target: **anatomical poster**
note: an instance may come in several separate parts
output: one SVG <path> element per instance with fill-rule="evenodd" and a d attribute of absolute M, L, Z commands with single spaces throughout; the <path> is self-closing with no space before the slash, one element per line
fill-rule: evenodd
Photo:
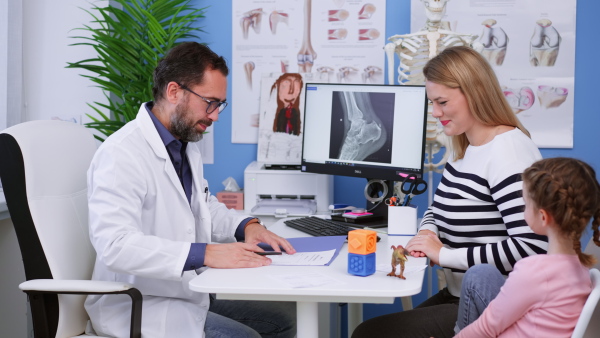
<path fill-rule="evenodd" d="M 362 83 L 383 83 L 384 55 L 382 48 L 385 44 L 385 0 L 233 0 L 232 57 L 232 143 L 257 143 L 259 130 L 261 91 L 261 81 L 263 76 L 280 75 L 284 73 L 301 73 L 304 77 L 311 73 L 310 78 L 317 82 Z"/>
<path fill-rule="evenodd" d="M 430 2 L 445 6 L 445 28 L 457 33 L 476 35 L 472 45 L 490 62 L 496 73 L 505 95 L 514 112 L 529 131 L 538 147 L 549 148 L 573 148 L 575 46 L 576 0 L 485 0 L 455 1 L 411 0 L 411 32 L 421 30 L 425 27 L 427 18 L 424 3 Z"/>

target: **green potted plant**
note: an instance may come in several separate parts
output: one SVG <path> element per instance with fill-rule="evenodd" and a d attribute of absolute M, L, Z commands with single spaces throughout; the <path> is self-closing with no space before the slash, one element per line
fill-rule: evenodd
<path fill-rule="evenodd" d="M 87 114 L 93 121 L 85 125 L 90 128 L 94 128 L 107 137 L 128 122 L 134 119 L 142 102 L 152 101 L 152 75 L 157 63 L 164 54 L 178 43 L 190 39 L 198 40 L 196 33 L 203 30 L 191 25 L 197 20 L 204 17 L 205 8 L 196 9 L 189 5 L 190 0 L 111 0 L 106 7 L 93 6 L 91 10 L 86 10 L 93 18 L 92 24 L 76 29 L 89 32 L 91 36 L 72 36 L 81 41 L 71 45 L 84 45 L 93 47 L 97 53 L 97 57 L 67 64 L 67 68 L 77 68 L 89 71 L 92 75 L 84 74 L 80 75 L 88 78 L 104 91 L 108 103 L 94 102 L 87 105 L 95 111 L 95 114 Z M 95 136 L 98 140 L 105 141 L 101 136 Z"/>

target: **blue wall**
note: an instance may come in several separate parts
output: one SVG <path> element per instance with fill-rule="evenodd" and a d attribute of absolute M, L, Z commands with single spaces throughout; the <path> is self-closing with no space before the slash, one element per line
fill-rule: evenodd
<path fill-rule="evenodd" d="M 575 106 L 574 149 L 541 149 L 544 157 L 566 156 L 579 158 L 591 164 L 600 172 L 600 139 L 598 130 L 600 126 L 600 111 L 594 103 L 593 98 L 597 94 L 594 89 L 600 74 L 597 61 L 600 49 L 596 47 L 594 30 L 582 28 L 585 23 L 589 25 L 597 19 L 597 15 L 600 11 L 600 1 L 580 0 L 577 4 L 577 31 L 575 81 Z M 236 179 L 239 184 L 243 187 L 243 172 L 246 165 L 257 158 L 257 144 L 231 144 L 231 110 L 227 109 L 220 117 L 214 128 L 215 138 L 215 164 L 205 166 L 205 174 L 214 192 L 222 188 L 221 182 L 230 176 Z M 212 49 L 230 61 L 232 57 L 232 20 L 231 16 L 232 6 L 231 1 L 221 0 L 193 0 L 198 7 L 207 7 L 207 17 L 198 24 L 205 30 L 201 35 L 201 41 L 209 44 Z M 386 36 L 410 33 L 410 0 L 387 0 Z M 334 202 L 364 205 L 363 191 L 365 179 L 336 176 Z M 427 207 L 426 194 L 414 198 L 422 213 Z M 231 75 L 229 81 L 229 101 L 238 106 L 244 104 L 231 97 Z M 439 175 L 435 176 L 439 181 Z M 384 54 L 382 49 L 382 59 Z"/>
<path fill-rule="evenodd" d="M 574 149 L 542 149 L 542 154 L 545 158 L 559 156 L 576 157 L 589 163 L 600 173 L 600 110 L 593 98 L 598 94 L 594 89 L 599 78 L 600 72 L 597 61 L 600 48 L 594 47 L 596 37 L 591 24 L 597 20 L 597 13 L 600 13 L 600 1 L 580 0 L 577 4 L 577 31 L 575 77 L 575 104 Z M 231 144 L 231 114 L 229 109 L 219 116 L 219 122 L 215 124 L 215 164 L 205 166 L 205 175 L 214 192 L 222 189 L 222 181 L 231 176 L 243 187 L 243 170 L 251 161 L 256 160 L 257 148 L 256 144 Z M 205 31 L 201 36 L 201 41 L 207 43 L 216 52 L 231 62 L 232 56 L 232 24 L 231 20 L 232 6 L 231 1 L 223 0 L 192 0 L 197 7 L 211 6 L 207 9 L 207 18 L 199 23 Z M 387 0 L 386 37 L 396 34 L 410 33 L 410 0 Z M 334 203 L 348 203 L 359 206 L 364 204 L 363 190 L 366 182 L 364 179 L 336 176 L 335 181 Z M 400 304 L 392 305 L 371 305 L 365 307 L 365 317 L 369 318 L 378 314 L 401 309 Z M 427 198 L 425 194 L 414 198 L 414 202 L 418 204 L 421 214 L 427 207 Z M 423 292 L 414 298 L 415 305 L 424 299 L 426 292 L 425 287 Z M 244 104 L 231 97 L 231 75 L 229 81 L 229 96 L 234 105 Z M 436 174 L 434 188 L 441 177 Z M 384 58 L 384 53 L 382 48 L 382 58 Z"/>

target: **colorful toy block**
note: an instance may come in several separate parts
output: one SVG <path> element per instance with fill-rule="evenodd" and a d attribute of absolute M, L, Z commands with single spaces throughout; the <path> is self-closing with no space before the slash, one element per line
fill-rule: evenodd
<path fill-rule="evenodd" d="M 377 233 L 372 230 L 359 229 L 357 230 L 353 230 L 348 233 L 348 252 L 350 253 L 364 255 L 375 253 L 376 249 L 377 239 Z"/>
<path fill-rule="evenodd" d="M 374 274 L 376 269 L 376 254 L 372 253 L 367 255 L 348 253 L 348 273 L 359 276 L 368 276 Z"/>

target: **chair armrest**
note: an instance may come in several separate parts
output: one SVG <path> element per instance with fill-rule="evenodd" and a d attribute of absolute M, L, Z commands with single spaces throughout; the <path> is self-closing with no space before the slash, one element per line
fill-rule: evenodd
<path fill-rule="evenodd" d="M 44 279 L 37 279 L 24 282 L 19 285 L 19 288 L 23 291 L 34 291 L 60 293 L 79 293 L 83 294 L 92 293 L 108 294 L 117 292 L 122 293 L 125 291 L 133 288 L 133 286 L 129 284 L 117 282 L 82 280 L 66 280 Z"/>
<path fill-rule="evenodd" d="M 132 301 L 130 336 L 132 338 L 141 338 L 142 303 L 143 299 L 141 292 L 130 284 L 118 282 L 83 280 L 65 280 L 43 279 L 25 281 L 19 285 L 19 288 L 31 297 L 36 295 L 52 293 L 53 294 L 126 294 L 131 297 Z"/>

